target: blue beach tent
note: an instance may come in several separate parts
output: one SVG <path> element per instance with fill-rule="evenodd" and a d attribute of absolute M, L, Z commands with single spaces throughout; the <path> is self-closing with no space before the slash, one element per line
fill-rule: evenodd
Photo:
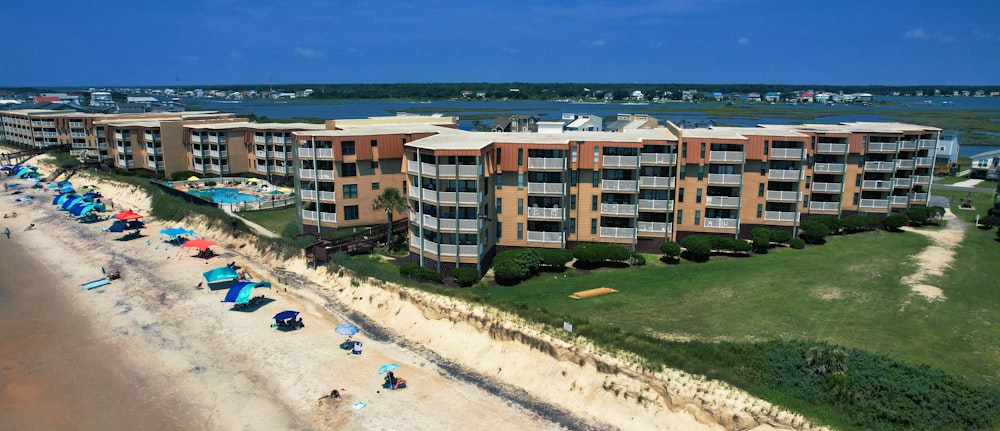
<path fill-rule="evenodd" d="M 238 273 L 234 269 L 227 267 L 220 267 L 203 273 L 204 278 L 210 283 L 221 281 L 230 280 L 235 280 L 239 278 Z"/>

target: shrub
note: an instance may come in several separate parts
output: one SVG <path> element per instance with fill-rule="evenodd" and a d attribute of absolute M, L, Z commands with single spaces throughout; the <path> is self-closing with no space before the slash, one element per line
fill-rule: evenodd
<path fill-rule="evenodd" d="M 699 262 L 703 262 L 708 260 L 711 254 L 711 243 L 707 236 L 701 235 L 690 235 L 682 240 L 680 244 L 686 251 L 688 260 Z"/>
<path fill-rule="evenodd" d="M 409 277 L 416 278 L 439 283 L 443 281 L 443 276 L 438 272 L 428 268 L 425 268 L 419 265 L 412 263 L 405 263 L 400 266 L 399 271 L 401 275 Z"/>
<path fill-rule="evenodd" d="M 922 225 L 926 224 L 932 215 L 932 210 L 928 207 L 911 207 L 905 211 L 905 215 L 908 219 L 908 223 L 912 222 L 913 224 L 918 225 Z M 883 225 L 885 225 L 885 221 L 883 218 Z"/>
<path fill-rule="evenodd" d="M 494 261 L 493 268 L 495 278 L 499 284 L 516 284 L 525 278 L 525 273 L 512 259 L 502 260 L 498 259 Z"/>
<path fill-rule="evenodd" d="M 538 254 L 541 258 L 541 264 L 550 267 L 563 267 L 567 263 L 573 259 L 573 252 L 566 249 L 535 249 Z"/>
<path fill-rule="evenodd" d="M 467 287 L 472 285 L 479 281 L 479 272 L 475 268 L 465 267 L 459 267 L 452 271 L 452 275 L 455 279 L 458 285 L 462 287 Z"/>
<path fill-rule="evenodd" d="M 195 176 L 200 175 L 192 171 L 178 171 L 171 174 L 170 177 L 172 181 L 181 181 L 191 177 L 191 176 Z"/>
<path fill-rule="evenodd" d="M 573 249 L 573 255 L 578 261 L 585 265 L 596 265 L 606 261 L 623 262 L 629 260 L 631 256 L 631 252 L 622 247 L 606 244 L 582 244 Z"/>
<path fill-rule="evenodd" d="M 736 239 L 730 239 L 729 243 L 729 249 L 734 252 L 739 253 L 744 253 L 749 254 L 752 249 L 752 244 L 744 240 Z"/>
<path fill-rule="evenodd" d="M 805 245 L 805 241 L 803 239 L 799 238 L 792 238 L 789 242 L 790 247 L 794 249 L 803 249 Z"/>
<path fill-rule="evenodd" d="M 827 216 L 812 216 L 807 219 L 807 221 L 814 221 L 819 222 L 827 226 L 830 234 L 834 234 L 839 233 L 844 226 L 843 221 L 835 217 Z"/>
<path fill-rule="evenodd" d="M 542 259 L 538 252 L 534 249 L 525 249 L 523 250 L 519 250 L 514 259 L 515 263 L 524 268 L 527 274 L 528 275 L 536 273 L 542 262 Z"/>
<path fill-rule="evenodd" d="M 646 263 L 646 259 L 644 255 L 637 253 L 633 252 L 631 258 L 634 266 L 644 266 Z"/>
<path fill-rule="evenodd" d="M 847 231 L 852 232 L 856 232 L 875 229 L 879 223 L 877 217 L 858 214 L 854 214 L 843 219 L 843 228 Z"/>
<path fill-rule="evenodd" d="M 812 222 L 808 220 L 801 225 L 799 235 L 806 243 L 815 244 L 822 243 L 825 238 L 829 233 L 827 226 L 819 222 Z"/>
<path fill-rule="evenodd" d="M 901 227 L 905 226 L 910 223 L 910 218 L 904 214 L 892 214 L 887 216 L 882 219 L 882 223 L 886 230 L 891 231 L 898 231 Z"/>
<path fill-rule="evenodd" d="M 996 218 L 992 215 L 984 215 L 979 218 L 979 225 L 983 226 L 985 229 L 989 229 L 998 224 Z"/>
<path fill-rule="evenodd" d="M 668 257 L 673 258 L 680 256 L 681 252 L 681 246 L 677 242 L 671 241 L 666 241 L 660 246 L 660 250 Z"/>
<path fill-rule="evenodd" d="M 758 229 L 754 229 L 752 235 L 752 245 L 754 253 L 763 254 L 767 254 L 770 243 L 769 235 L 765 230 L 761 229 L 759 232 Z"/>
<path fill-rule="evenodd" d="M 788 231 L 777 229 L 770 229 L 768 233 L 769 238 L 770 242 L 779 243 L 783 243 L 787 242 L 792 239 L 792 234 Z"/>

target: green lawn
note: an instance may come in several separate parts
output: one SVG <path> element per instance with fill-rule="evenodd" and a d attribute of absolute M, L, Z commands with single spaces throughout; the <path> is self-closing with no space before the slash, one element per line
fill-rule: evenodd
<path fill-rule="evenodd" d="M 294 205 L 285 209 L 275 210 L 250 211 L 240 212 L 239 215 L 244 218 L 262 226 L 271 232 L 282 235 L 288 227 L 290 223 L 296 222 L 296 211 Z"/>

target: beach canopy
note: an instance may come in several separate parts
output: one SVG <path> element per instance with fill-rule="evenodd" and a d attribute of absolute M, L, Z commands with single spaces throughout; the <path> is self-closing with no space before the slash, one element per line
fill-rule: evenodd
<path fill-rule="evenodd" d="M 378 370 L 378 374 L 383 374 L 394 370 L 399 367 L 400 367 L 400 364 L 392 363 L 388 363 L 381 365 Z"/>
<path fill-rule="evenodd" d="M 164 235 L 169 237 L 172 239 L 177 237 L 183 235 L 195 236 L 193 230 L 188 229 L 178 226 L 179 227 L 161 229 L 159 232 L 160 235 Z"/>
<path fill-rule="evenodd" d="M 204 278 L 210 283 L 227 280 L 234 280 L 239 278 L 238 273 L 233 269 L 229 267 L 220 267 L 203 273 Z"/>
<path fill-rule="evenodd" d="M 233 302 L 237 304 L 245 304 L 249 302 L 253 289 L 259 287 L 264 287 L 271 288 L 271 283 L 264 281 L 240 281 L 235 284 L 229 289 L 223 302 Z"/>
<path fill-rule="evenodd" d="M 268 194 L 274 195 L 285 194 L 285 192 L 275 189 L 277 190 L 273 190 Z"/>
<path fill-rule="evenodd" d="M 81 196 L 77 196 L 72 198 L 67 199 L 61 204 L 61 209 L 68 210 L 73 206 L 85 202 L 90 202 L 90 200 Z"/>
<path fill-rule="evenodd" d="M 299 312 L 291 310 L 286 310 L 276 314 L 273 319 L 277 321 L 281 321 L 289 319 L 293 319 L 298 316 Z"/>
<path fill-rule="evenodd" d="M 131 210 L 126 211 L 120 212 L 114 215 L 113 218 L 123 221 L 134 220 L 138 220 L 144 217 L 136 213 Z"/>
<path fill-rule="evenodd" d="M 144 223 L 140 221 L 126 221 L 118 220 L 113 222 L 111 226 L 106 228 L 107 232 L 119 233 L 126 230 L 139 229 L 144 227 Z"/>
<path fill-rule="evenodd" d="M 199 250 L 204 251 L 212 246 L 218 246 L 219 244 L 213 241 L 204 239 L 192 239 L 185 242 L 181 247 L 184 248 L 198 248 Z"/>
<path fill-rule="evenodd" d="M 200 178 L 196 176 L 192 176 L 188 178 L 187 177 L 187 181 L 199 181 L 200 179 Z"/>
<path fill-rule="evenodd" d="M 59 189 L 60 194 L 61 193 L 74 193 L 75 191 L 76 190 L 71 187 L 63 187 Z"/>

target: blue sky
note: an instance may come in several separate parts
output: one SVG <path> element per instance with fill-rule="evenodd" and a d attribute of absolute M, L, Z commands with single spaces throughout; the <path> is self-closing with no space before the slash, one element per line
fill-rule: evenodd
<path fill-rule="evenodd" d="M 129 0 L 73 1 L 1 0 L 0 5 L 0 39 L 4 44 L 0 86 L 80 86 L 173 85 L 178 77 L 182 85 L 239 84 L 292 83 L 497 82 L 748 83 L 854 85 L 1000 85 L 1000 0 L 786 0 L 538 1 L 410 1 L 231 0 L 150 2 Z"/>

